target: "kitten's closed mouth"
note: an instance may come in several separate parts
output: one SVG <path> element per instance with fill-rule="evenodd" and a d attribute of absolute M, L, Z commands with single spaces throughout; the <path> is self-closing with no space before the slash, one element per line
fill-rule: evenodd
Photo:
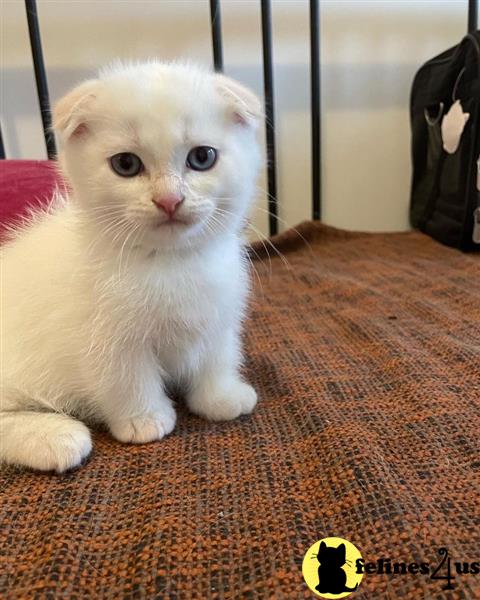
<path fill-rule="evenodd" d="M 190 224 L 186 221 L 178 219 L 168 219 L 170 220 L 166 220 L 154 223 L 153 228 L 157 229 L 161 227 L 169 226 L 173 227 L 186 226 Z"/>

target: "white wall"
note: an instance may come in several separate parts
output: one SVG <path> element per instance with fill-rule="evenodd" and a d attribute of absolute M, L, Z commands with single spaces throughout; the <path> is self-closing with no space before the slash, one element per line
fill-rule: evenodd
<path fill-rule="evenodd" d="M 401 0 L 377 1 L 323 0 L 321 4 L 323 181 L 323 221 L 338 227 L 365 230 L 400 230 L 408 228 L 408 204 L 410 175 L 408 103 L 410 86 L 415 71 L 425 60 L 458 42 L 466 30 L 467 0 Z M 51 98 L 55 100 L 77 81 L 89 76 L 100 66 L 118 57 L 140 59 L 155 56 L 163 59 L 190 58 L 211 65 L 208 0 L 94 0 L 38 0 L 39 13 Z M 310 217 L 309 29 L 307 0 L 273 0 L 274 45 L 280 216 L 290 226 Z M 45 156 L 40 119 L 36 99 L 23 0 L 3 0 L 0 6 L 1 66 L 1 114 L 7 153 L 10 158 L 41 158 Z M 222 0 L 225 71 L 263 94 L 259 2 L 255 0 Z M 259 209 L 254 222 L 257 228 L 267 233 L 267 215 Z M 265 196 L 259 191 L 259 206 L 266 208 Z"/>

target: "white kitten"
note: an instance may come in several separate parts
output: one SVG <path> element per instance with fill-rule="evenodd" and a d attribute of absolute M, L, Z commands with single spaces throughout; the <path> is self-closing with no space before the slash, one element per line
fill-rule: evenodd
<path fill-rule="evenodd" d="M 250 205 L 261 157 L 255 131 L 260 115 L 260 102 L 251 92 L 226 77 L 192 67 L 151 63 L 134 66 L 118 66 L 77 87 L 57 104 L 54 117 L 56 131 L 61 144 L 60 163 L 71 187 L 68 201 L 58 197 L 55 208 L 36 217 L 3 249 L 1 410 L 0 415 L 0 459 L 7 463 L 60 472 L 78 465 L 91 451 L 90 431 L 76 417 L 104 422 L 114 437 L 123 442 L 145 443 L 160 439 L 174 429 L 176 414 L 166 390 L 170 384 L 182 385 L 191 411 L 212 420 L 232 419 L 252 411 L 257 400 L 255 391 L 239 375 L 241 352 L 239 336 L 248 287 L 241 232 Z"/>

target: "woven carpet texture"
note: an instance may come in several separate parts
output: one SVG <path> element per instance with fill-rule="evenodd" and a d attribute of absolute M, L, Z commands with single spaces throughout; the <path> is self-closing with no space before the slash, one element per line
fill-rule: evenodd
<path fill-rule="evenodd" d="M 209 423 L 190 414 L 180 405 L 178 427 L 160 443 L 136 446 L 121 445 L 101 431 L 95 432 L 95 452 L 81 469 L 64 475 L 40 474 L 4 467 L 0 471 L 0 597 L 6 599 L 33 598 L 104 599 L 290 599 L 315 598 L 302 579 L 302 558 L 311 544 L 324 537 L 339 536 L 355 544 L 367 562 L 387 557 L 393 561 L 439 564 L 439 548 L 446 547 L 453 563 L 478 561 L 480 544 L 479 419 L 480 391 L 480 255 L 466 255 L 440 245 L 419 233 L 385 234 L 348 234 L 310 222 L 273 239 L 279 254 L 258 244 L 252 254 L 254 291 L 245 335 L 246 375 L 259 391 L 260 403 L 253 414 L 228 423 Z M 454 573 L 453 590 L 443 591 L 446 581 L 419 574 L 367 574 L 352 599 L 480 599 L 480 575 Z"/>

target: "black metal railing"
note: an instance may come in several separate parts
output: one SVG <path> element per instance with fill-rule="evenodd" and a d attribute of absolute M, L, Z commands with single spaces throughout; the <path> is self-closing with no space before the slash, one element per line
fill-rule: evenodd
<path fill-rule="evenodd" d="M 278 213 L 276 163 L 275 117 L 274 102 L 274 83 L 273 64 L 272 41 L 272 30 L 271 7 L 270 0 L 261 0 L 262 43 L 263 51 L 264 102 L 265 110 L 266 149 L 267 159 L 269 227 L 270 235 L 276 234 L 278 230 L 278 221 L 277 217 Z"/>
<path fill-rule="evenodd" d="M 220 0 L 210 0 L 210 15 L 212 38 L 212 45 L 214 68 L 218 72 L 223 72 L 223 51 L 221 27 L 221 17 Z"/>
<path fill-rule="evenodd" d="M 1 128 L 0 129 L 0 159 L 5 159 L 6 155 L 5 153 L 5 149 L 3 139 Z"/>
<path fill-rule="evenodd" d="M 52 121 L 48 88 L 41 41 L 36 0 L 25 0 L 25 3 L 30 41 L 39 104 L 47 153 L 49 159 L 53 159 L 56 155 L 56 150 L 55 141 L 52 128 Z"/>
<path fill-rule="evenodd" d="M 272 47 L 272 21 L 270 0 L 260 0 L 262 32 L 264 91 L 268 188 L 269 228 L 271 236 L 278 231 L 277 174 L 275 128 L 274 77 L 274 65 Z M 312 218 L 317 220 L 322 218 L 321 142 L 320 29 L 320 19 L 319 0 L 310 0 L 310 68 L 311 90 L 311 145 L 312 167 Z M 52 129 L 51 114 L 46 72 L 44 63 L 37 10 L 36 0 L 25 0 L 27 18 L 38 99 L 40 108 L 44 135 L 48 158 L 53 159 L 56 154 L 55 141 Z M 210 0 L 210 15 L 214 69 L 219 72 L 223 71 L 223 49 L 221 25 L 221 0 Z M 468 31 L 476 31 L 478 20 L 478 0 L 468 0 Z M 0 158 L 5 158 L 5 150 L 0 126 Z"/>
<path fill-rule="evenodd" d="M 319 0 L 310 0 L 310 64 L 311 86 L 311 139 L 312 173 L 312 218 L 320 221 L 322 212 L 321 160 L 321 101 L 320 78 L 320 23 Z"/>

